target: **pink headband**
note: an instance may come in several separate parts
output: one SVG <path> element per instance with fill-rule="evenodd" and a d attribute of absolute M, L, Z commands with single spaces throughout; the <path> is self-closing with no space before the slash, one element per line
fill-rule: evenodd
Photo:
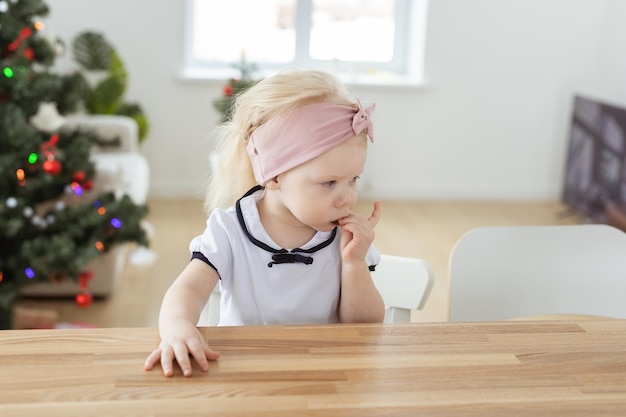
<path fill-rule="evenodd" d="M 286 116 L 272 119 L 255 129 L 248 140 L 247 149 L 257 183 L 263 185 L 280 174 L 327 152 L 354 136 L 359 134 L 365 130 L 369 138 L 373 143 L 373 126 L 370 116 L 375 107 L 375 103 L 364 110 L 357 98 L 355 107 L 326 103 L 318 103 L 304 106 L 290 112 Z"/>

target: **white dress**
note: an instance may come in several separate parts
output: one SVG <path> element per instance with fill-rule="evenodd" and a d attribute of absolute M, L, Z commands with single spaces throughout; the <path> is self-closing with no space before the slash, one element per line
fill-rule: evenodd
<path fill-rule="evenodd" d="M 261 224 L 256 203 L 263 197 L 263 188 L 255 187 L 239 200 L 235 206 L 225 210 L 215 209 L 207 221 L 207 226 L 203 234 L 193 239 L 190 244 L 191 257 L 205 261 L 218 272 L 220 279 L 221 301 L 219 326 L 239 325 L 310 324 L 337 323 L 341 279 L 340 234 L 337 228 L 330 232 L 317 232 L 308 243 L 299 248 L 288 251 L 278 246 L 269 236 Z M 365 259 L 372 270 L 379 261 L 379 253 L 372 244 Z"/>

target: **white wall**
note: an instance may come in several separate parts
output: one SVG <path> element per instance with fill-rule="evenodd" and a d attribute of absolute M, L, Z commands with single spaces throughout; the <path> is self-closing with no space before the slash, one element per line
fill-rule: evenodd
<path fill-rule="evenodd" d="M 579 91 L 626 105 L 626 86 L 623 80 L 626 73 L 626 29 L 622 23 L 626 15 L 626 3 L 616 0 L 430 0 L 426 62 L 428 87 L 417 89 L 354 87 L 352 91 L 366 102 L 377 101 L 375 116 L 376 143 L 370 146 L 365 197 L 414 199 L 559 199 L 572 95 Z M 184 9 L 183 0 L 47 0 L 52 13 L 45 20 L 48 28 L 68 42 L 77 32 L 87 29 L 103 32 L 118 50 L 128 67 L 131 76 L 127 98 L 140 102 L 150 117 L 153 131 L 141 150 L 149 160 L 152 171 L 151 196 L 200 196 L 208 169 L 208 134 L 219 118 L 211 103 L 221 92 L 221 82 L 182 81 L 178 77 L 182 60 Z"/>
<path fill-rule="evenodd" d="M 619 0 L 612 0 L 609 5 L 607 23 L 606 28 L 603 33 L 603 38 L 599 46 L 600 52 L 600 83 L 597 90 L 599 96 L 606 100 L 622 106 L 626 105 L 626 25 L 624 25 L 624 18 L 626 15 L 626 2 Z"/>

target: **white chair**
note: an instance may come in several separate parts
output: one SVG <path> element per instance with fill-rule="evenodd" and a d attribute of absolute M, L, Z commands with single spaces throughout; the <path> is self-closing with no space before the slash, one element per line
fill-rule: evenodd
<path fill-rule="evenodd" d="M 494 320 L 562 318 L 572 316 L 626 318 L 626 233 L 614 227 L 598 224 L 578 225 L 524 226 L 500 227 L 481 227 L 469 231 L 458 240 L 450 255 L 450 321 L 490 321 Z"/>
<path fill-rule="evenodd" d="M 434 284 L 434 275 L 430 266 L 427 262 L 421 259 L 386 255 L 381 255 L 380 263 L 376 266 L 376 270 L 372 274 L 372 278 L 386 305 L 385 323 L 410 322 L 411 316 L 411 310 L 419 310 L 423 308 Z M 219 320 L 220 299 L 219 284 L 213 292 L 199 319 L 198 326 L 213 326 L 218 324 Z"/>
<path fill-rule="evenodd" d="M 387 255 L 381 255 L 380 263 L 376 266 L 376 270 L 371 274 L 374 282 L 384 301 L 386 308 L 384 323 L 411 322 L 411 310 L 421 310 L 424 306 L 432 289 L 434 282 L 434 276 L 431 266 L 424 260 L 416 258 Z"/>

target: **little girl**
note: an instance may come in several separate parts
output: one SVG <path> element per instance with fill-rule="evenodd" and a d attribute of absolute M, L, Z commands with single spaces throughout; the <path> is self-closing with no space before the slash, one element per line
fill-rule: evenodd
<path fill-rule="evenodd" d="M 191 375 L 191 355 L 203 371 L 208 371 L 208 360 L 216 360 L 220 354 L 208 346 L 196 326 L 201 312 L 218 281 L 221 289 L 220 326 L 359 322 L 383 322 L 384 304 L 369 274 L 379 260 L 379 254 L 373 246 L 374 230 L 380 215 L 379 202 L 375 203 L 369 219 L 351 212 L 357 199 L 357 181 L 364 168 L 367 150 L 367 137 L 373 141 L 372 106 L 364 109 L 359 101 L 351 102 L 345 88 L 327 73 L 313 70 L 287 70 L 260 82 L 237 98 L 231 121 L 223 124 L 218 130 L 220 163 L 208 187 L 206 207 L 210 214 L 205 232 L 190 243 L 191 261 L 168 290 L 163 300 L 159 318 L 160 346 L 147 357 L 144 369 L 149 370 L 160 361 L 164 375 L 172 376 L 175 359 L 186 377 Z"/>

